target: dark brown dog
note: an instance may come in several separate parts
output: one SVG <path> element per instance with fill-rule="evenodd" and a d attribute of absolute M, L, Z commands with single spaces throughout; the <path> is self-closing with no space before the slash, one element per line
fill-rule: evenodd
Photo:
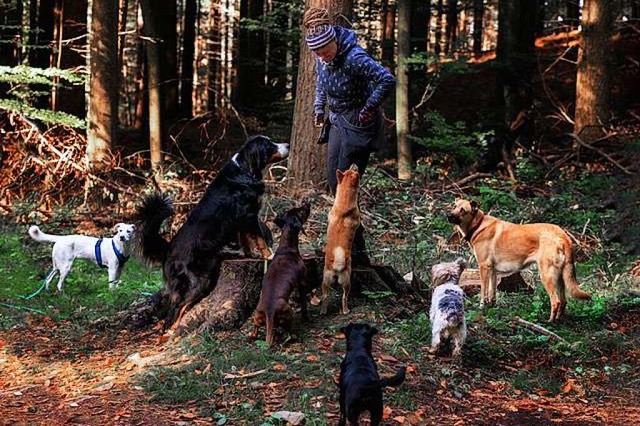
<path fill-rule="evenodd" d="M 536 261 L 539 268 L 540 278 L 550 298 L 551 310 L 549 321 L 555 321 L 563 315 L 566 307 L 566 289 L 576 299 L 591 299 L 590 295 L 580 289 L 576 278 L 571 238 L 559 227 L 550 223 L 515 224 L 484 214 L 476 202 L 461 199 L 456 201 L 454 208 L 447 215 L 447 219 L 458 227 L 472 247 L 480 270 L 481 286 L 481 305 L 494 303 L 496 293 L 497 272 L 508 273 L 516 273 Z"/>
<path fill-rule="evenodd" d="M 275 219 L 275 223 L 282 229 L 282 233 L 279 246 L 263 279 L 261 297 L 253 318 L 254 327 L 252 337 L 256 338 L 260 327 L 266 323 L 266 341 L 271 347 L 274 339 L 274 327 L 279 324 L 289 328 L 293 314 L 289 302 L 290 294 L 297 288 L 303 317 L 307 320 L 307 315 L 303 282 L 306 276 L 306 268 L 299 252 L 299 233 L 303 230 L 303 226 L 310 214 L 310 207 L 308 203 L 299 207 L 294 208 L 279 216 Z"/>
<path fill-rule="evenodd" d="M 347 351 L 341 364 L 340 381 L 340 413 L 339 426 L 345 426 L 347 420 L 353 425 L 359 425 L 358 421 L 361 414 L 368 410 L 370 414 L 370 423 L 374 426 L 380 424 L 383 414 L 383 388 L 389 386 L 398 386 L 405 380 L 406 368 L 401 366 L 392 378 L 380 379 L 372 354 L 372 338 L 379 330 L 367 324 L 350 324 L 341 330 L 345 335 L 347 342 Z"/>
<path fill-rule="evenodd" d="M 348 304 L 348 298 L 351 286 L 351 250 L 356 231 L 360 224 L 360 212 L 358 206 L 358 192 L 360 176 L 358 172 L 358 167 L 354 164 L 345 173 L 337 169 L 336 174 L 338 182 L 334 204 L 329 215 L 327 235 L 327 243 L 325 249 L 325 262 L 322 286 L 322 297 L 321 314 L 327 314 L 329 287 L 335 280 L 343 287 L 342 306 L 341 313 L 346 315 L 349 311 Z"/>

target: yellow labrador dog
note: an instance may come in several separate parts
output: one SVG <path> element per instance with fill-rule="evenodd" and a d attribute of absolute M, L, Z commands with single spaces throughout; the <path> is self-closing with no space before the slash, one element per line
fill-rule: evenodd
<path fill-rule="evenodd" d="M 567 289 L 574 298 L 590 300 L 591 296 L 579 288 L 575 272 L 572 243 L 568 235 L 558 226 L 546 223 L 522 224 L 515 224 L 484 214 L 476 202 L 459 199 L 447 214 L 448 221 L 456 225 L 472 247 L 479 267 L 481 282 L 481 306 L 495 302 L 497 272 L 506 273 L 515 273 L 525 268 L 534 262 L 538 263 L 540 278 L 550 298 L 551 310 L 549 321 L 558 320 L 564 313 L 566 302 L 565 293 Z"/>

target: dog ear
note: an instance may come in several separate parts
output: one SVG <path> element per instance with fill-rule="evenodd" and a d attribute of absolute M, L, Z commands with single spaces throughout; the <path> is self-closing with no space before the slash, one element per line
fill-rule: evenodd
<path fill-rule="evenodd" d="M 458 257 L 455 262 L 456 263 L 459 265 L 462 270 L 464 270 L 466 268 L 466 264 L 465 260 L 461 257 Z"/>
<path fill-rule="evenodd" d="M 336 170 L 336 176 L 338 183 L 341 183 L 343 179 L 344 175 L 345 174 L 341 171 L 340 170 Z"/>
<path fill-rule="evenodd" d="M 471 211 L 474 215 L 477 212 L 479 207 L 477 202 L 476 201 L 471 201 L 470 203 L 471 207 Z"/>
<path fill-rule="evenodd" d="M 126 225 L 123 223 L 118 223 L 113 227 L 113 231 L 116 232 L 118 232 L 121 227 Z"/>
<path fill-rule="evenodd" d="M 284 227 L 285 223 L 284 217 L 282 215 L 278 214 L 274 220 L 274 222 L 278 227 L 282 229 Z"/>
<path fill-rule="evenodd" d="M 345 338 L 348 338 L 350 334 L 353 327 L 353 324 L 349 324 L 349 325 L 340 328 L 339 331 L 345 335 Z"/>

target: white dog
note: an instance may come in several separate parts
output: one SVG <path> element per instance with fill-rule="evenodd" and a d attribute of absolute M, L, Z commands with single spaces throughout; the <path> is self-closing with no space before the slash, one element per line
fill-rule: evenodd
<path fill-rule="evenodd" d="M 47 290 L 57 271 L 60 275 L 57 286 L 58 292 L 62 291 L 63 284 L 76 258 L 87 259 L 102 267 L 108 268 L 109 285 L 110 289 L 114 288 L 129 257 L 131 241 L 135 231 L 135 225 L 119 223 L 114 226 L 115 234 L 112 238 L 99 238 L 81 235 L 70 235 L 60 236 L 43 233 L 36 225 L 29 227 L 29 235 L 38 242 L 53 242 L 52 257 L 53 268 L 46 278 L 45 285 Z"/>
<path fill-rule="evenodd" d="M 451 338 L 453 342 L 452 357 L 459 357 L 465 341 L 467 332 L 464 310 L 464 292 L 458 285 L 460 277 L 465 267 L 464 261 L 459 258 L 454 262 L 437 264 L 432 267 L 431 274 L 434 289 L 431 302 L 430 317 L 432 328 L 432 341 L 429 353 L 437 353 L 442 339 Z"/>

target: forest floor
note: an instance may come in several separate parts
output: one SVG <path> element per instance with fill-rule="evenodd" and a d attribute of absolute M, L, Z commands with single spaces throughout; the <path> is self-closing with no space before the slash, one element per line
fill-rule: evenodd
<path fill-rule="evenodd" d="M 381 322 L 403 303 L 363 303 L 359 299 L 354 314 L 318 319 L 305 326 L 302 342 L 293 341 L 269 351 L 246 338 L 243 331 L 216 335 L 216 348 L 197 354 L 198 346 L 214 343 L 194 340 L 195 352 L 178 343 L 164 342 L 157 331 L 137 333 L 124 330 L 80 328 L 70 321 L 55 321 L 47 317 L 29 315 L 24 323 L 0 332 L 0 423 L 8 425 L 46 424 L 162 425 L 183 424 L 278 424 L 269 414 L 295 406 L 309 417 L 307 424 L 336 424 L 338 414 L 336 376 L 345 343 L 336 329 L 350 321 Z M 640 304 L 636 301 L 632 309 L 610 308 L 596 326 L 607 332 L 607 341 L 625 340 L 608 348 L 601 344 L 580 349 L 560 349 L 536 335 L 526 351 L 523 343 L 510 348 L 505 344 L 520 332 L 512 324 L 509 329 L 491 333 L 490 321 L 477 312 L 470 328 L 470 341 L 462 362 L 454 362 L 445 355 L 427 356 L 427 330 L 408 330 L 398 324 L 384 324 L 382 335 L 375 340 L 374 353 L 382 375 L 391 375 L 399 363 L 409 366 L 406 383 L 385 393 L 385 415 L 388 424 L 427 425 L 614 425 L 637 424 L 640 420 Z M 195 387 L 198 391 L 177 404 L 148 382 L 168 388 L 181 387 Z M 406 342 L 408 332 L 426 335 L 412 344 Z M 487 350 L 485 339 L 496 340 L 506 336 L 507 342 L 489 342 L 495 347 Z M 212 378 L 198 383 L 217 369 L 223 380 Z M 575 331 L 582 326 L 569 318 L 567 326 Z"/>

